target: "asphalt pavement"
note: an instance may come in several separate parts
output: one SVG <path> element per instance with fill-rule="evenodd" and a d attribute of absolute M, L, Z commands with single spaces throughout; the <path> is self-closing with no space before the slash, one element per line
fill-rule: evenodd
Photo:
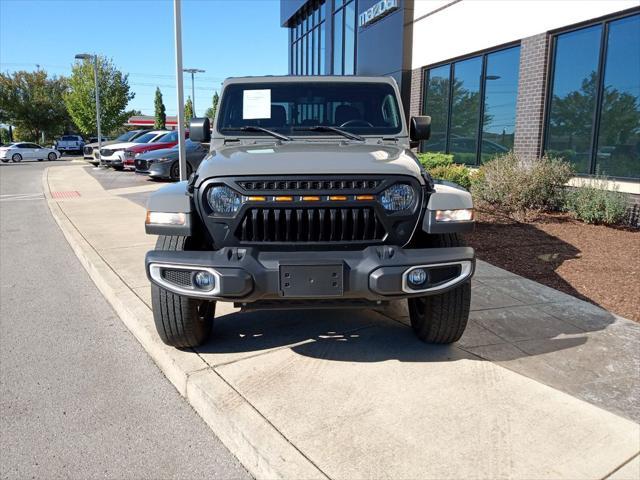
<path fill-rule="evenodd" d="M 25 162 L 0 166 L 0 478 L 219 478 L 250 478 L 246 471 L 177 392 L 122 323 L 96 288 L 70 248 L 51 216 L 43 195 L 41 183 L 42 170 L 51 163 Z"/>

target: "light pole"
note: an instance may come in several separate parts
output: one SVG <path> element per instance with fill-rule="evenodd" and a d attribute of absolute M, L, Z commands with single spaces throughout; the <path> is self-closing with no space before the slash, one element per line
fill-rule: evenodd
<path fill-rule="evenodd" d="M 182 181 L 186 180 L 186 161 L 185 138 L 184 111 L 183 71 L 182 56 L 181 19 L 181 0 L 174 0 L 174 24 L 175 44 L 177 97 L 177 119 L 179 136 L 178 141 L 180 180 Z"/>
<path fill-rule="evenodd" d="M 101 146 L 102 146 L 101 125 L 100 102 L 99 92 L 98 71 L 98 59 L 97 55 L 93 55 L 85 53 L 80 54 L 76 54 L 75 57 L 76 59 L 85 60 L 93 60 L 94 77 L 95 87 L 96 118 L 97 125 L 98 145 L 98 151 L 100 156 L 99 165 L 104 166 L 102 159 Z"/>
<path fill-rule="evenodd" d="M 204 73 L 205 71 L 206 70 L 191 68 L 187 68 L 189 69 L 183 69 L 183 71 L 187 73 L 191 73 L 192 98 L 192 115 L 195 116 L 195 100 L 194 79 L 194 74 L 197 73 Z"/>

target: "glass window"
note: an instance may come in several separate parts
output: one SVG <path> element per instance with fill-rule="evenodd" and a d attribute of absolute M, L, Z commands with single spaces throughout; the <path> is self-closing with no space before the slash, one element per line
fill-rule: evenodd
<path fill-rule="evenodd" d="M 450 79 L 450 65 L 443 66 L 431 69 L 425 77 L 426 84 L 425 91 L 424 114 L 431 116 L 432 121 L 431 126 L 431 139 L 423 144 L 423 151 L 440 152 L 446 152 L 446 137 L 448 117 Z"/>
<path fill-rule="evenodd" d="M 326 4 L 324 1 L 320 6 L 320 21 L 324 21 L 326 18 Z"/>
<path fill-rule="evenodd" d="M 547 135 L 547 152 L 560 156 L 573 163 L 578 173 L 589 173 L 592 141 L 592 131 L 597 92 L 597 75 L 602 26 L 598 25 L 558 36 L 556 40 L 555 53 L 555 67 L 552 81 L 553 91 L 550 102 L 549 125 Z"/>
<path fill-rule="evenodd" d="M 520 46 L 485 54 L 465 60 L 429 69 L 425 73 L 423 113 L 432 117 L 432 134 L 430 140 L 421 144 L 421 151 L 453 153 L 455 162 L 476 165 L 496 155 L 512 150 L 514 138 L 519 67 Z M 482 130 L 479 129 L 480 116 L 483 111 Z M 480 159 L 478 155 L 478 147 L 480 143 Z M 482 71 L 486 72 L 483 79 Z"/>
<path fill-rule="evenodd" d="M 325 61 L 326 50 L 325 45 L 325 22 L 322 22 L 320 27 L 319 42 L 320 46 L 319 51 L 319 73 L 322 75 L 326 74 Z"/>
<path fill-rule="evenodd" d="M 463 61 L 454 64 L 454 78 L 452 94 L 451 119 L 451 132 L 449 138 L 449 152 L 454 154 L 454 159 L 457 163 L 476 164 L 476 148 L 478 136 L 478 124 L 480 109 L 480 85 L 482 65 L 482 56 Z"/>
<path fill-rule="evenodd" d="M 344 75 L 353 75 L 355 72 L 355 34 L 356 36 L 355 23 L 356 16 L 355 7 L 355 1 L 351 1 L 345 8 L 345 33 L 344 44 L 345 42 L 344 51 Z"/>
<path fill-rule="evenodd" d="M 318 57 L 317 53 L 319 49 L 318 48 L 318 33 L 319 29 L 315 28 L 312 33 L 313 39 L 313 45 L 312 56 L 311 54 L 313 65 L 312 74 L 316 75 L 317 73 L 318 75 Z"/>
<path fill-rule="evenodd" d="M 640 14 L 609 23 L 602 95 L 601 114 L 597 146 L 596 167 L 603 174 L 622 177 L 640 177 Z"/>
<path fill-rule="evenodd" d="M 333 74 L 338 75 L 343 75 L 343 54 L 342 56 L 343 48 L 343 10 L 334 15 L 334 27 L 333 50 Z"/>
<path fill-rule="evenodd" d="M 514 142 L 515 124 L 518 84 L 519 63 L 520 49 L 516 47 L 487 55 L 483 117 L 482 143 L 481 148 L 481 162 L 486 161 L 497 154 L 504 153 L 512 149 Z"/>
<path fill-rule="evenodd" d="M 307 36 L 307 74 L 310 75 L 314 72 L 312 70 L 313 66 L 313 42 L 312 35 L 310 32 Z"/>

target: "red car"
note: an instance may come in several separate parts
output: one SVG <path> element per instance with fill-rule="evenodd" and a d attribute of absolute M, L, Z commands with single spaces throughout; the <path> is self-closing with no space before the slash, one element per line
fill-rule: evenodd
<path fill-rule="evenodd" d="M 130 168 L 135 169 L 135 158 L 139 155 L 151 151 L 161 149 L 170 148 L 174 146 L 178 143 L 178 131 L 172 131 L 149 143 L 144 143 L 132 146 L 124 150 L 124 159 L 123 166 L 126 168 Z M 188 132 L 186 132 L 186 138 L 190 137 L 189 136 Z"/>

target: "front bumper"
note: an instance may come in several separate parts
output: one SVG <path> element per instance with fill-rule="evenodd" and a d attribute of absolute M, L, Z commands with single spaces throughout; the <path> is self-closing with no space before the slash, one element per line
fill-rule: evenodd
<path fill-rule="evenodd" d="M 217 251 L 200 252 L 190 251 L 149 251 L 146 257 L 146 272 L 150 281 L 163 288 L 183 296 L 236 302 L 242 306 L 253 303 L 280 301 L 285 304 L 291 301 L 335 301 L 362 300 L 379 304 L 383 301 L 442 293 L 470 280 L 475 268 L 474 249 L 467 247 L 424 249 L 404 249 L 393 246 L 371 246 L 359 251 L 333 251 L 311 252 L 290 251 L 280 252 L 260 251 L 254 248 L 225 247 Z M 194 275 L 202 271 L 214 276 L 214 287 L 210 290 L 204 291 L 195 286 Z M 427 281 L 418 288 L 410 285 L 407 274 L 417 267 L 427 271 Z"/>

